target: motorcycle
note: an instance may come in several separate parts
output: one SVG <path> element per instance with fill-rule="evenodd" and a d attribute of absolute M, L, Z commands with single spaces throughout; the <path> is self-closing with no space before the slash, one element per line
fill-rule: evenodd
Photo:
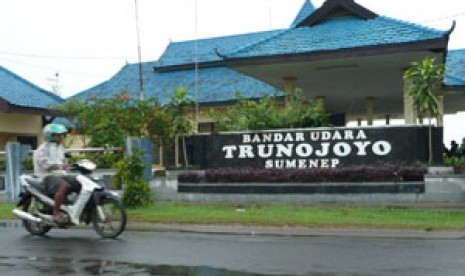
<path fill-rule="evenodd" d="M 41 179 L 31 175 L 20 175 L 21 191 L 17 205 L 17 208 L 13 209 L 13 214 L 22 220 L 24 228 L 32 235 L 44 235 L 49 232 L 52 228 L 66 228 L 77 225 L 84 224 L 88 225 L 92 222 L 94 230 L 103 238 L 116 238 L 124 231 L 127 219 L 125 210 L 119 199 L 119 195 L 113 191 L 105 190 L 102 186 L 98 184 L 98 179 L 92 176 L 92 172 L 96 169 L 96 164 L 89 160 L 85 159 L 77 161 L 69 170 L 78 172 L 76 179 L 81 185 L 81 190 L 78 194 L 74 193 L 69 195 L 61 206 L 61 211 L 67 222 L 58 224 L 54 222 L 52 217 L 54 204 L 53 195 L 47 194 L 45 187 L 42 183 Z"/>

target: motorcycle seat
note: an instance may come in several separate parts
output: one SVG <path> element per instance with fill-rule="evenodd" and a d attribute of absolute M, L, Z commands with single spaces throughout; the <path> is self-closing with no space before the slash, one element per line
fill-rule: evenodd
<path fill-rule="evenodd" d="M 39 191 L 39 192 L 44 193 L 46 192 L 45 185 L 43 183 L 41 178 L 29 178 L 25 180 L 32 186 L 30 187 L 32 187 Z"/>
<path fill-rule="evenodd" d="M 42 183 L 42 179 L 38 178 L 27 178 L 26 181 L 31 185 L 35 187 L 35 186 L 43 184 Z"/>

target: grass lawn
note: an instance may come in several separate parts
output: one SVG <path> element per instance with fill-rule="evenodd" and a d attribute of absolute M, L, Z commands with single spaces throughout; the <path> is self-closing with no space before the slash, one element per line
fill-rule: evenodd
<path fill-rule="evenodd" d="M 15 205 L 14 204 L 4 203 L 0 203 L 0 219 L 12 219 L 16 217 L 12 214 L 13 207 L 14 209 L 15 207 Z"/>
<path fill-rule="evenodd" d="M 386 228 L 418 229 L 433 230 L 465 230 L 465 212 L 457 210 L 443 210 L 412 208 L 356 207 L 291 205 L 287 204 L 256 205 L 246 204 L 239 206 L 231 204 L 213 204 L 166 202 L 157 202 L 147 207 L 127 210 L 129 221 L 136 222 L 195 224 L 242 225 L 287 226 L 322 227 L 343 227 Z M 13 219 L 11 212 L 15 205 L 3 203 L 0 206 L 0 219 Z"/>

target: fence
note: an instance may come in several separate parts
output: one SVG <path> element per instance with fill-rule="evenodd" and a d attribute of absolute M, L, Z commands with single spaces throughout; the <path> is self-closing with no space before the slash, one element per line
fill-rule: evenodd
<path fill-rule="evenodd" d="M 0 156 L 5 156 L 6 169 L 4 175 L 2 176 L 0 171 L 0 202 L 3 196 L 3 201 L 15 201 L 20 191 L 20 182 L 19 177 L 22 171 L 22 160 L 33 152 L 29 145 L 23 145 L 16 142 L 8 142 L 5 151 L 0 151 Z M 131 155 L 137 153 L 139 149 L 142 151 L 142 159 L 145 165 L 144 178 L 147 182 L 151 179 L 152 151 L 150 140 L 128 137 L 126 141 L 124 151 L 126 155 Z M 67 152 L 76 153 L 109 152 L 120 151 L 122 148 L 110 147 L 95 147 L 93 148 L 77 148 L 67 149 Z"/>

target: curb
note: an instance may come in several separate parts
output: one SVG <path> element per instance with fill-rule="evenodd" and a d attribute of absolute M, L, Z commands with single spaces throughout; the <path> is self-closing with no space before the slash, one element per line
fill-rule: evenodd
<path fill-rule="evenodd" d="M 465 239 L 465 231 L 419 230 L 421 229 L 381 229 L 359 228 L 321 228 L 299 227 L 284 227 L 262 226 L 217 225 L 194 225 L 174 224 L 140 223 L 128 223 L 127 230 L 144 231 L 153 231 L 193 233 L 204 234 L 239 235 L 264 236 L 302 237 L 346 237 L 369 238 L 394 238 L 417 239 Z"/>
<path fill-rule="evenodd" d="M 465 239 L 465 231 L 426 230 L 416 229 L 386 229 L 364 228 L 329 228 L 291 227 L 285 226 L 281 227 L 271 226 L 251 226 L 229 225 L 202 225 L 172 224 L 149 223 L 129 222 L 126 227 L 126 231 L 164 232 L 203 234 L 230 235 L 270 236 L 293 237 L 336 237 L 359 238 L 375 238 L 398 239 L 435 239 L 450 240 Z M 0 220 L 0 228 L 21 228 L 22 225 L 20 220 Z M 84 228 L 91 228 L 87 226 L 76 226 L 75 229 Z"/>

